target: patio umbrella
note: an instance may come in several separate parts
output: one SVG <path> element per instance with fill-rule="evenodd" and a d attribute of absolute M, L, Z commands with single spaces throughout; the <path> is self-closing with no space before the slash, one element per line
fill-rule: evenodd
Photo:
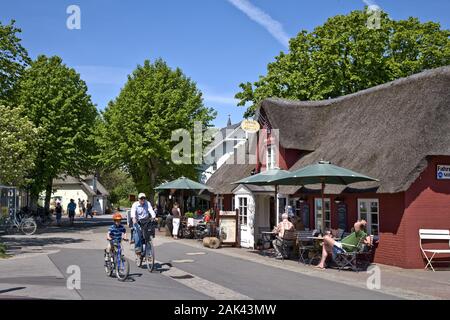
<path fill-rule="evenodd" d="M 210 189 L 210 187 L 200 183 L 194 181 L 185 177 L 181 177 L 177 179 L 160 185 L 160 186 L 156 187 L 155 190 L 171 190 L 175 189 L 177 190 L 181 190 L 182 202 L 183 210 L 184 208 L 184 201 L 183 197 L 184 193 L 183 190 L 201 190 Z"/>
<path fill-rule="evenodd" d="M 320 161 L 319 163 L 311 165 L 305 167 L 289 173 L 288 175 L 272 182 L 281 185 L 304 185 L 321 183 L 322 207 L 322 228 L 324 228 L 325 212 L 324 208 L 325 208 L 324 194 L 325 184 L 347 185 L 353 183 L 367 181 L 379 181 L 379 180 L 372 178 L 345 168 L 333 165 L 327 161 Z"/>
<path fill-rule="evenodd" d="M 276 214 L 276 205 L 278 189 L 278 184 L 273 182 L 274 181 L 282 178 L 287 177 L 290 172 L 288 171 L 277 168 L 273 168 L 275 169 L 270 169 L 248 177 L 242 179 L 232 183 L 235 184 L 247 184 L 264 186 L 265 185 L 274 185 L 275 190 L 274 207 L 274 211 Z"/>
<path fill-rule="evenodd" d="M 181 177 L 181 178 L 162 184 L 154 189 L 157 190 L 167 190 L 171 189 L 186 190 L 199 190 L 210 189 L 210 187 L 200 183 L 194 181 L 185 177 Z"/>

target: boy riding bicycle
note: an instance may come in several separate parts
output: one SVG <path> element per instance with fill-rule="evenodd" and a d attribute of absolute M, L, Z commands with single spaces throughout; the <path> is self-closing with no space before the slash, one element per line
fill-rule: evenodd
<path fill-rule="evenodd" d="M 128 241 L 125 227 L 121 224 L 122 217 L 120 213 L 117 213 L 113 215 L 113 219 L 114 223 L 109 229 L 107 235 L 108 244 L 106 249 L 105 250 L 106 256 L 105 254 L 105 259 L 107 259 L 107 255 L 109 255 L 111 251 L 112 247 L 112 243 L 121 241 L 122 239 L 126 241 Z"/>

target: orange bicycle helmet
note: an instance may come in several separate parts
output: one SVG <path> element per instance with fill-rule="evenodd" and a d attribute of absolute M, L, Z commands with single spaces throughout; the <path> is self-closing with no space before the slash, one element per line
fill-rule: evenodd
<path fill-rule="evenodd" d="M 122 220 L 122 217 L 120 213 L 115 213 L 112 218 L 114 221 L 117 220 Z"/>

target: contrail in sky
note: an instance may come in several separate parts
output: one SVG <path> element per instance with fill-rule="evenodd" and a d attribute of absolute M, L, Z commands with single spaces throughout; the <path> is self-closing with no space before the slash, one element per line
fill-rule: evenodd
<path fill-rule="evenodd" d="M 288 48 L 289 46 L 289 41 L 290 37 L 288 35 L 284 30 L 282 24 L 278 21 L 274 20 L 271 16 L 259 8 L 253 5 L 250 1 L 246 0 L 228 0 L 231 4 L 244 13 L 252 20 L 264 27 L 271 35 L 285 47 Z"/>

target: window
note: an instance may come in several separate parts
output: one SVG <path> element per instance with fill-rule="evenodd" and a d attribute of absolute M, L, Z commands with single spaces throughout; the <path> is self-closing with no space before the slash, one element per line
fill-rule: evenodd
<path fill-rule="evenodd" d="M 266 169 L 269 170 L 275 168 L 276 163 L 275 160 L 276 156 L 275 151 L 275 149 L 273 145 L 269 145 L 267 148 L 266 163 Z"/>
<path fill-rule="evenodd" d="M 363 219 L 367 221 L 367 230 L 368 234 L 377 235 L 379 234 L 379 203 L 378 199 L 358 199 L 358 218 Z"/>
<path fill-rule="evenodd" d="M 219 196 L 217 200 L 219 201 L 217 203 L 218 209 L 223 211 L 224 209 L 224 204 L 223 200 L 224 200 L 223 196 Z"/>
<path fill-rule="evenodd" d="M 239 220 L 240 224 L 247 224 L 247 220 L 248 214 L 247 210 L 248 208 L 248 199 L 245 197 L 240 197 L 238 198 L 239 204 Z"/>
<path fill-rule="evenodd" d="M 322 218 L 323 220 L 322 211 L 322 198 L 315 198 L 315 227 L 316 229 L 324 231 L 322 227 Z M 325 198 L 327 199 L 324 199 L 325 203 L 325 229 L 330 228 L 331 228 L 331 222 L 330 218 L 331 214 L 331 203 L 329 198 Z"/>

